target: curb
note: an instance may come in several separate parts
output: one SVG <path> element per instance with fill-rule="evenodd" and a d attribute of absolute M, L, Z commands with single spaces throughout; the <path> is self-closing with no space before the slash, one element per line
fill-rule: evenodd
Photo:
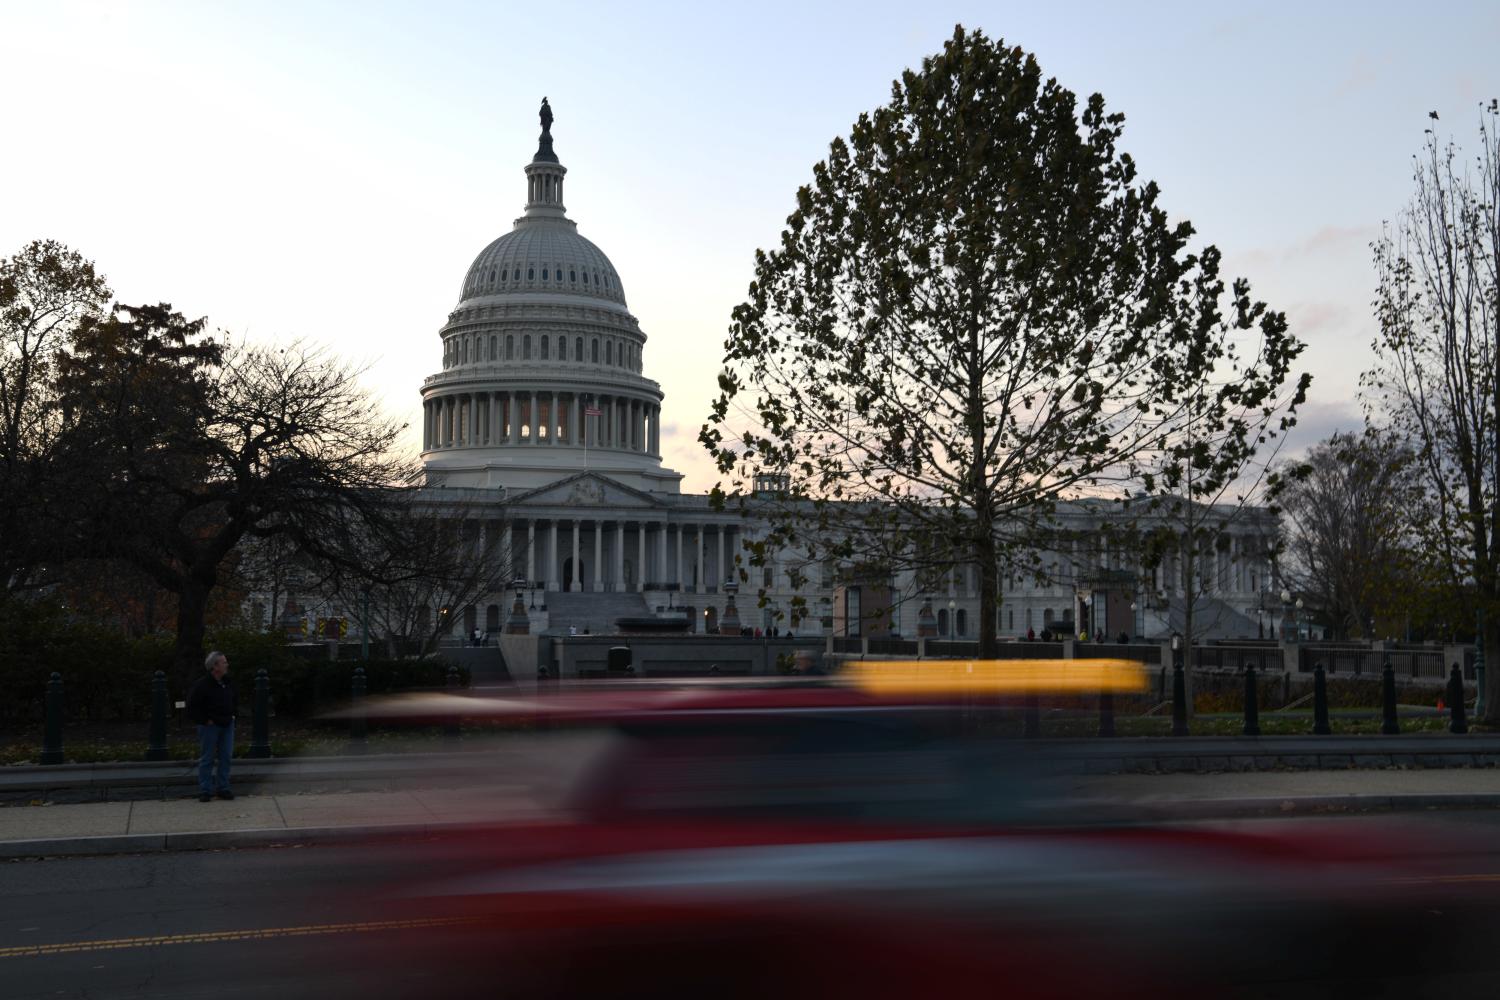
<path fill-rule="evenodd" d="M 0 860 L 301 846 L 434 837 L 475 832 L 489 826 L 470 822 L 437 822 L 185 832 L 174 833 L 45 838 L 0 842 Z M 1147 823 L 1454 810 L 1475 811 L 1500 808 L 1500 793 L 1465 794 L 1461 793 L 1351 794 L 1240 797 L 1236 798 L 1141 802 L 1096 799 L 1082 804 L 1086 818 L 1128 823 Z M 1072 803 L 1065 808 L 1073 812 L 1080 804 Z"/>
<path fill-rule="evenodd" d="M 410 823 L 290 828 L 266 828 L 239 830 L 44 838 L 0 842 L 0 859 L 12 860 L 27 858 L 129 854 L 313 845 L 384 839 L 425 837 L 471 831 L 478 828 L 475 823 Z"/>

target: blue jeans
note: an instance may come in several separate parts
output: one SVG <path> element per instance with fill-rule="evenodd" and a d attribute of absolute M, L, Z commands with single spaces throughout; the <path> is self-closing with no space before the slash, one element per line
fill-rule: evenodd
<path fill-rule="evenodd" d="M 216 791 L 228 791 L 231 761 L 234 744 L 234 725 L 232 721 L 228 726 L 197 725 L 200 749 L 198 775 L 200 792 L 210 794 Z M 213 765 L 216 758 L 218 766 L 217 790 L 212 781 Z"/>

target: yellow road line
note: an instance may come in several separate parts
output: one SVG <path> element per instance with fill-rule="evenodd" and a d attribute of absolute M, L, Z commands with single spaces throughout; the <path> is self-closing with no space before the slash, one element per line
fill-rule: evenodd
<path fill-rule="evenodd" d="M 452 926 L 472 922 L 472 918 L 451 917 L 309 925 L 211 932 L 206 932 L 59 943 L 0 948 L 0 959 L 187 944 L 198 944 L 307 936 L 425 928 Z"/>

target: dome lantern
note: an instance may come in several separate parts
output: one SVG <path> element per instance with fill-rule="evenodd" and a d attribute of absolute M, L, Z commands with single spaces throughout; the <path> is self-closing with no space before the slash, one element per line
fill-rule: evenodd
<path fill-rule="evenodd" d="M 565 219 L 566 211 L 563 201 L 563 182 L 566 171 L 553 150 L 550 130 L 553 116 L 549 103 L 544 96 L 539 114 L 542 126 L 538 149 L 531 162 L 525 169 L 528 187 L 528 195 L 525 213 L 526 218 L 548 218 Z"/>

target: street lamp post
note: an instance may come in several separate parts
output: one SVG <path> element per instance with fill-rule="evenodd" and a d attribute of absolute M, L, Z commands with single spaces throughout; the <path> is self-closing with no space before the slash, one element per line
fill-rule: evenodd
<path fill-rule="evenodd" d="M 1137 613 L 1139 609 L 1139 605 L 1137 601 L 1132 601 L 1130 607 L 1132 614 L 1132 628 L 1137 638 L 1144 631 L 1143 626 L 1143 621 L 1138 622 Z"/>
<path fill-rule="evenodd" d="M 950 614 L 949 618 L 950 634 L 950 641 L 956 641 L 956 601 L 951 599 L 948 602 L 948 607 Z"/>
<path fill-rule="evenodd" d="M 1283 610 L 1292 609 L 1292 597 L 1289 590 L 1283 589 L 1279 594 Z M 1291 615 L 1293 626 L 1293 642 L 1296 642 L 1296 621 L 1295 610 L 1291 610 Z M 1283 639 L 1286 639 L 1286 628 L 1283 624 Z"/>

